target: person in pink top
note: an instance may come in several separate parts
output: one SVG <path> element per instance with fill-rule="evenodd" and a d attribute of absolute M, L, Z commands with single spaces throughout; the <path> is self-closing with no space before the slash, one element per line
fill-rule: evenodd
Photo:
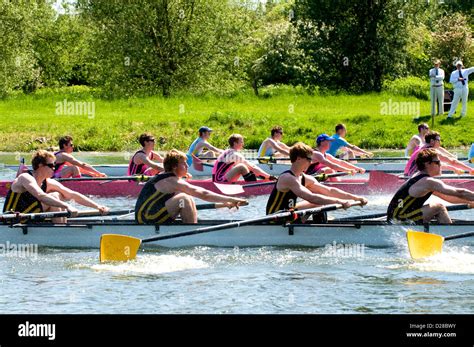
<path fill-rule="evenodd" d="M 70 136 L 65 136 L 60 138 L 59 142 L 59 146 L 60 150 L 54 153 L 56 159 L 54 169 L 54 178 L 64 178 L 75 177 L 73 178 L 81 177 L 81 173 L 87 175 L 94 177 L 107 177 L 104 173 L 99 172 L 90 165 L 84 162 L 77 160 L 72 154 L 74 150 L 73 138 Z"/>
<path fill-rule="evenodd" d="M 212 178 L 213 182 L 226 183 L 230 183 L 236 181 L 242 176 L 245 181 L 257 181 L 257 176 L 266 179 L 276 179 L 274 176 L 270 175 L 255 165 L 246 160 L 242 154 L 238 152 L 244 148 L 244 140 L 242 135 L 238 134 L 234 134 L 230 136 L 228 141 L 230 148 L 221 153 L 215 163 L 212 172 Z"/>
<path fill-rule="evenodd" d="M 440 145 L 441 141 L 439 132 L 434 131 L 430 131 L 425 137 L 426 144 L 417 148 L 413 153 L 407 163 L 404 172 L 405 176 L 411 176 L 418 171 L 416 164 L 416 159 L 419 152 L 424 149 L 431 148 L 435 149 L 441 162 L 441 169 L 446 170 L 453 171 L 460 174 L 466 171 L 470 173 L 470 174 L 474 174 L 474 169 L 458 160 L 450 153 Z"/>
<path fill-rule="evenodd" d="M 129 163 L 128 171 L 127 176 L 140 175 L 154 175 L 164 170 L 163 166 L 159 164 L 163 162 L 163 158 L 159 154 L 154 151 L 155 143 L 155 139 L 150 133 L 145 133 L 139 136 L 139 141 L 142 146 L 142 148 L 136 152 L 132 157 Z"/>

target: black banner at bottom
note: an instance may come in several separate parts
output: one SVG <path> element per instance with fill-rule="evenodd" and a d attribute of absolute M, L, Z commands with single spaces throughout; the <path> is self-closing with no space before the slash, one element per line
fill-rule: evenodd
<path fill-rule="evenodd" d="M 275 342 L 280 344 L 289 341 L 296 343 L 305 341 L 325 345 L 334 345 L 344 343 L 370 345 L 411 345 L 474 346 L 474 315 L 0 315 L 0 347 L 31 345 L 67 346 L 72 345 L 96 345 L 100 343 L 121 345 L 162 344 L 191 342 L 195 344 L 217 343 L 222 344 L 234 344 L 262 342 L 266 345 Z"/>

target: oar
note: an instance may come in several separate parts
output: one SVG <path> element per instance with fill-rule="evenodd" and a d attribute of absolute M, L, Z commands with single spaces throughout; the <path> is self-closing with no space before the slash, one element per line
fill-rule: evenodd
<path fill-rule="evenodd" d="M 276 182 L 276 180 L 272 181 L 269 181 L 253 183 L 245 184 L 242 185 L 238 184 L 213 183 L 222 193 L 226 195 L 230 195 L 241 194 L 245 192 L 243 188 L 258 187 L 270 185 L 274 185 Z M 332 177 L 346 176 L 349 173 L 345 172 L 335 172 L 337 173 L 325 174 L 314 174 L 310 176 L 314 177 L 319 181 L 324 181 Z"/>
<path fill-rule="evenodd" d="M 148 181 L 151 177 L 152 176 L 138 175 L 136 176 L 121 176 L 99 177 L 90 177 L 68 178 L 57 178 L 56 180 L 60 182 L 77 181 L 119 181 L 124 180 L 131 181 L 144 182 Z"/>
<path fill-rule="evenodd" d="M 380 213 L 365 215 L 356 216 L 339 218 L 338 219 L 334 219 L 334 221 L 349 221 L 354 220 L 373 219 L 375 218 L 386 217 L 388 213 L 384 212 Z M 448 211 L 454 211 L 470 209 L 469 205 L 467 204 L 460 204 L 456 205 L 451 205 L 446 207 Z"/>
<path fill-rule="evenodd" d="M 435 255 L 441 253 L 444 241 L 447 241 L 455 239 L 470 237 L 474 236 L 474 232 L 470 232 L 448 236 L 444 237 L 440 235 L 423 232 L 416 231 L 412 230 L 408 230 L 406 235 L 410 254 L 413 259 L 418 259 L 430 257 Z"/>
<path fill-rule="evenodd" d="M 343 206 L 339 204 L 334 204 L 321 207 L 307 209 L 299 211 L 291 211 L 278 213 L 262 217 L 246 220 L 226 223 L 213 226 L 199 228 L 169 235 L 157 236 L 144 239 L 141 239 L 125 235 L 111 234 L 102 234 L 100 244 L 100 262 L 111 261 L 123 261 L 132 260 L 136 258 L 137 251 L 142 243 L 157 241 L 205 233 L 239 227 L 256 223 L 260 223 L 272 221 L 277 221 L 286 218 L 293 217 L 295 220 L 297 216 L 303 216 L 310 214 L 335 210 L 342 208 Z M 360 201 L 350 205 L 352 206 L 361 205 Z"/>
<path fill-rule="evenodd" d="M 71 217 L 71 213 L 68 211 L 59 211 L 57 212 L 51 212 L 29 213 L 17 213 L 13 212 L 0 215 L 0 220 L 26 219 L 30 220 L 34 220 L 50 218 L 65 217 Z M 104 214 L 101 213 L 97 210 L 91 210 L 79 211 L 75 217 L 105 216 L 106 215 L 108 216 L 125 214 L 130 213 L 134 211 L 133 209 L 127 209 L 123 210 L 118 210 L 110 211 Z"/>
<path fill-rule="evenodd" d="M 344 160 L 351 161 L 406 161 L 410 159 L 409 157 L 374 157 L 370 158 L 364 157 L 359 157 L 355 158 L 347 159 Z M 466 157 L 460 157 L 462 158 L 458 158 L 458 160 L 463 161 L 469 159 Z"/>

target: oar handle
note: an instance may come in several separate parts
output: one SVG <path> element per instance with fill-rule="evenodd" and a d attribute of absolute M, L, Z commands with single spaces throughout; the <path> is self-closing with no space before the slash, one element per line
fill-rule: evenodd
<path fill-rule="evenodd" d="M 337 210 L 344 207 L 340 204 L 334 204 L 325 206 L 297 211 L 288 211 L 257 218 L 248 220 L 232 222 L 206 227 L 199 228 L 192 230 L 182 232 L 175 234 L 152 237 L 141 240 L 142 243 L 170 239 L 180 237 L 187 236 L 221 230 L 248 225 L 259 222 L 275 221 L 292 216 L 304 216 L 308 214 Z M 355 202 L 350 205 L 350 207 L 354 206 L 361 205 L 361 202 Z"/>
<path fill-rule="evenodd" d="M 224 203 L 209 203 L 205 204 L 200 204 L 196 205 L 197 210 L 200 210 L 215 209 L 228 207 L 228 205 Z M 247 206 L 248 204 L 248 202 L 244 202 L 246 203 L 240 203 L 239 206 Z"/>

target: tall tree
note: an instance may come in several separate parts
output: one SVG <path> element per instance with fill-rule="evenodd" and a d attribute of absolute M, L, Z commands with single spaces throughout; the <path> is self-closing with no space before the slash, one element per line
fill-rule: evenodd
<path fill-rule="evenodd" d="M 410 13 L 410 2 L 395 0 L 368 0 L 352 1 L 337 0 L 333 1 L 327 0 L 314 1 L 310 0 L 296 0 L 294 22 L 302 39 L 302 47 L 315 66 L 316 74 L 310 78 L 311 83 L 334 89 L 344 89 L 356 92 L 373 91 L 380 91 L 384 78 L 403 74 L 404 70 L 405 49 L 407 40 L 407 23 Z"/>

